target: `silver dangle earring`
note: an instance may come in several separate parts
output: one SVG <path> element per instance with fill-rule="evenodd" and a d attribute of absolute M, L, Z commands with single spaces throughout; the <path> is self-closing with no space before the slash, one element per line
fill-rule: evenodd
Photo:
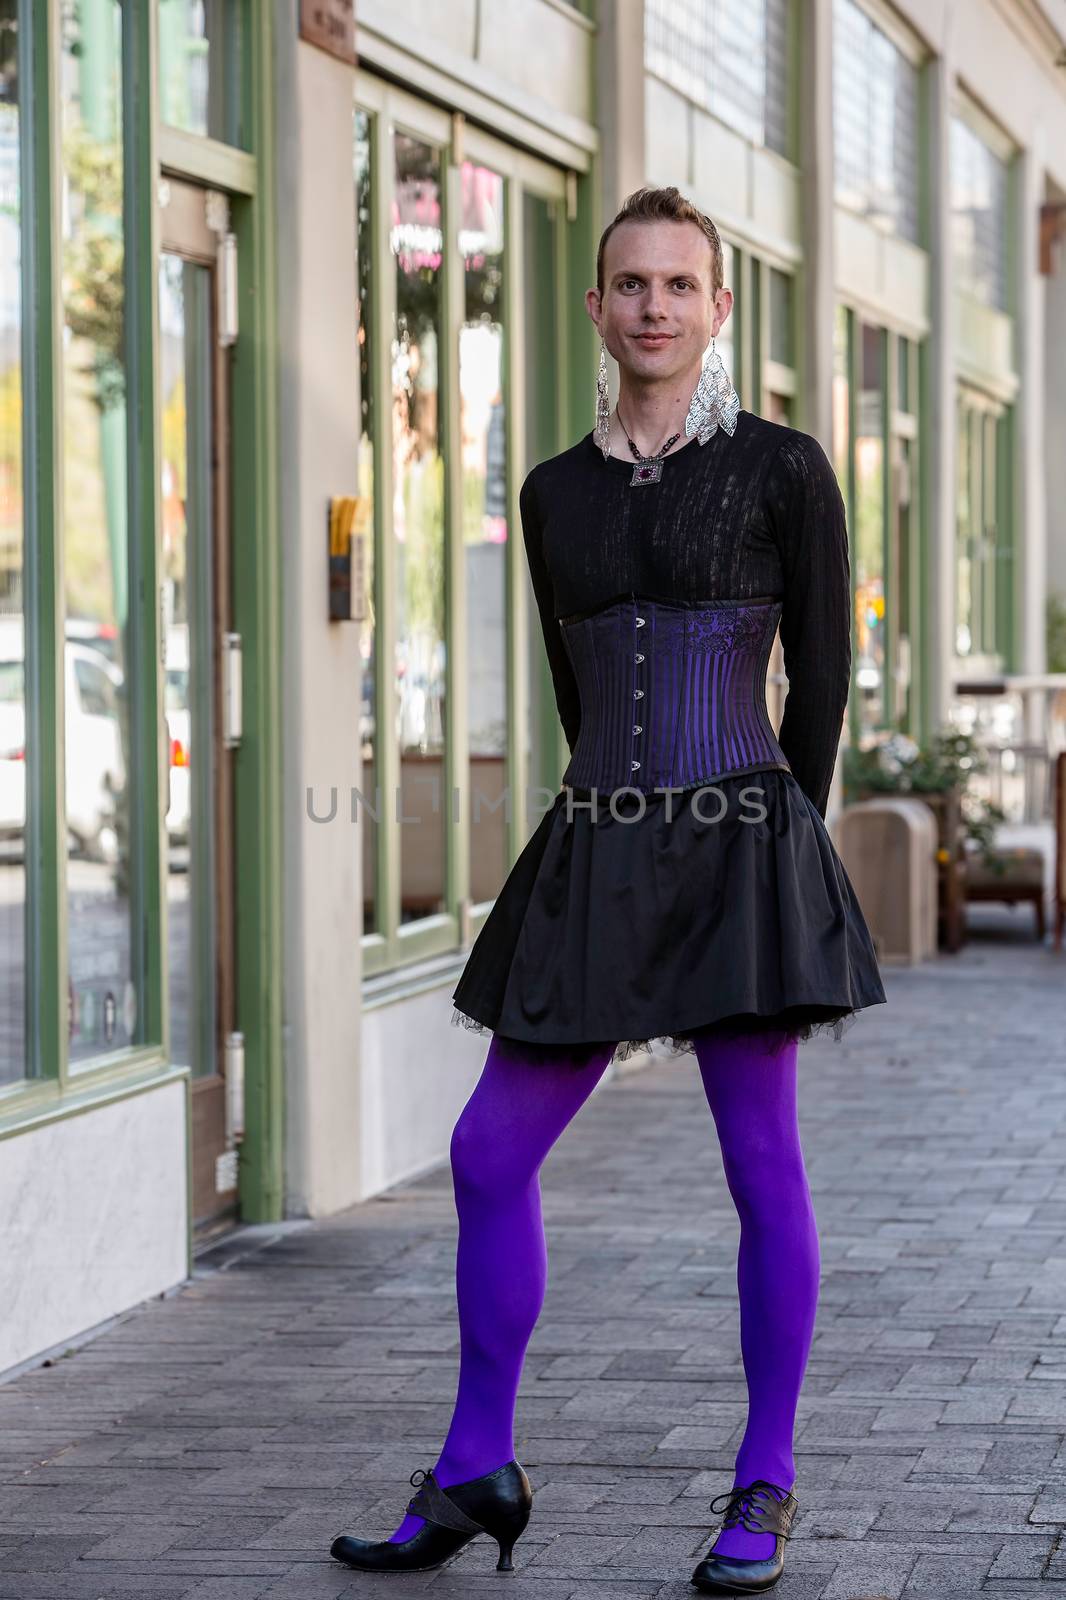
<path fill-rule="evenodd" d="M 610 448 L 610 405 L 605 341 L 601 335 L 601 340 L 597 381 L 597 397 L 596 420 L 594 435 L 595 442 L 601 450 L 605 461 L 608 457 Z"/>
<path fill-rule="evenodd" d="M 705 350 L 699 380 L 693 393 L 685 423 L 685 431 L 689 436 L 696 434 L 701 445 L 714 435 L 720 425 L 730 436 L 734 435 L 739 409 L 739 397 L 733 387 L 716 350 L 716 339 L 712 337 L 711 345 Z"/>

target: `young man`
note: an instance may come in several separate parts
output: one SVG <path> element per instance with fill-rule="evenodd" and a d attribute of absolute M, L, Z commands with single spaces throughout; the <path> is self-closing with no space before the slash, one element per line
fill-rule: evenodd
<path fill-rule="evenodd" d="M 637 191 L 604 233 L 585 307 L 602 335 L 596 425 L 580 441 L 529 471 L 519 494 L 524 541 L 570 759 L 561 791 L 520 855 L 474 945 L 454 994 L 453 1022 L 493 1034 L 482 1074 L 453 1131 L 450 1153 L 459 1226 L 456 1278 L 462 1352 L 455 1412 L 440 1454 L 390 1540 L 339 1536 L 332 1554 L 353 1567 L 418 1571 L 439 1563 L 482 1530 L 498 1539 L 502 1570 L 532 1511 L 532 1488 L 514 1453 L 514 1411 L 524 1354 L 543 1301 L 547 1268 L 538 1174 L 547 1154 L 613 1060 L 658 1038 L 695 1055 L 742 1227 L 738 1265 L 742 1353 L 750 1402 L 721 1534 L 691 1579 L 707 1593 L 758 1593 L 778 1582 L 797 1501 L 791 1437 L 815 1318 L 821 1256 L 796 1119 L 798 1042 L 829 1028 L 837 1038 L 862 1007 L 885 1002 L 869 930 L 823 822 L 850 681 L 850 577 L 844 507 L 831 465 L 814 437 L 741 410 L 713 343 L 732 306 L 715 225 L 672 188 Z M 780 625 L 789 688 L 779 734 L 765 708 L 765 665 Z M 619 400 L 613 413 L 607 398 L 606 351 L 619 364 Z"/>

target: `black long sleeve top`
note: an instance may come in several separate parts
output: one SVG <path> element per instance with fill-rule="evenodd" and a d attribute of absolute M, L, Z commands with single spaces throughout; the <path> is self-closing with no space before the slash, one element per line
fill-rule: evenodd
<path fill-rule="evenodd" d="M 570 448 L 532 468 L 521 485 L 520 506 L 524 542 L 562 725 L 572 753 L 582 717 L 577 684 L 562 638 L 558 620 L 630 596 L 691 602 L 772 597 L 782 600 L 780 631 L 788 686 L 778 739 L 796 779 L 824 819 L 849 688 L 851 665 L 851 588 L 845 509 L 836 476 L 821 444 L 811 435 L 741 410 L 733 436 L 720 429 L 704 446 L 693 439 L 668 454 L 659 483 L 631 484 L 633 462 L 602 456 L 591 431 Z"/>

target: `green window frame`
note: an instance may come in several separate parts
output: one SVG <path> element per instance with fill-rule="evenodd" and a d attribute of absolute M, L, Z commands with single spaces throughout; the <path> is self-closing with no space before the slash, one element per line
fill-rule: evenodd
<path fill-rule="evenodd" d="M 1014 655 L 1013 603 L 1014 599 L 1014 556 L 1012 406 L 969 385 L 959 383 L 956 398 L 957 455 L 955 628 L 954 649 L 963 670 L 979 674 L 1007 671 Z"/>
<path fill-rule="evenodd" d="M 157 87 L 160 126 L 188 137 L 204 138 L 246 151 L 250 144 L 246 60 L 252 18 L 247 0 L 202 0 L 201 11 L 207 34 L 202 40 L 190 35 L 184 23 L 190 0 L 152 0 L 158 16 Z M 196 119 L 192 108 L 197 87 L 191 66 L 197 56 L 207 64 L 205 129 L 189 126 Z"/>
<path fill-rule="evenodd" d="M 372 980 L 421 960 L 454 952 L 476 936 L 493 902 L 472 902 L 469 828 L 470 786 L 467 741 L 468 665 L 459 432 L 458 335 L 463 315 L 463 261 L 454 244 L 459 215 L 459 162 L 470 160 L 490 168 L 504 180 L 503 361 L 505 392 L 507 538 L 504 600 L 507 722 L 506 783 L 512 801 L 506 819 L 506 868 L 512 866 L 530 834 L 529 788 L 546 774 L 561 770 L 562 731 L 544 717 L 528 751 L 519 734 L 530 685 L 530 638 L 540 627 L 528 588 L 517 496 L 527 468 L 526 363 L 539 353 L 525 348 L 521 310 L 524 303 L 524 195 L 536 194 L 557 207 L 556 256 L 547 264 L 557 283 L 557 352 L 587 353 L 588 380 L 583 384 L 560 362 L 560 376 L 575 393 L 561 393 L 554 418 L 555 448 L 563 448 L 572 432 L 570 416 L 591 413 L 595 366 L 592 338 L 568 303 L 585 280 L 577 264 L 592 258 L 590 180 L 549 164 L 361 69 L 356 76 L 354 115 L 369 119 L 370 155 L 367 231 L 373 258 L 364 280 L 370 295 L 364 308 L 374 429 L 362 489 L 372 483 L 370 526 L 372 552 L 374 778 L 364 785 L 355 815 L 372 833 L 375 922 L 361 937 L 364 976 Z M 399 131 L 439 152 L 442 233 L 449 242 L 442 261 L 439 309 L 439 445 L 443 471 L 443 629 L 445 671 L 443 735 L 443 882 L 443 910 L 406 923 L 401 919 L 401 833 L 394 799 L 400 787 L 400 746 L 395 729 L 395 659 L 398 607 L 393 520 L 394 472 L 391 407 L 381 399 L 392 395 L 391 351 L 396 314 L 396 262 L 388 239 L 394 183 L 393 138 Z M 546 657 L 540 664 L 542 688 L 548 673 Z"/>
<path fill-rule="evenodd" d="M 239 830 L 237 872 L 242 902 L 237 954 L 239 991 L 257 997 L 244 1020 L 248 1074 L 240 1176 L 242 1217 L 251 1222 L 282 1216 L 281 889 L 276 871 L 281 825 L 276 403 L 273 253 L 273 20 L 264 10 L 241 62 L 252 154 L 184 134 L 163 138 L 157 125 L 157 9 L 123 0 L 124 228 L 128 437 L 126 496 L 130 529 L 140 531 L 130 556 L 131 671 L 143 680 L 135 704 L 140 749 L 158 752 L 162 715 L 158 594 L 157 239 L 157 186 L 161 167 L 232 191 L 239 256 L 238 299 L 242 331 L 233 366 L 233 468 L 244 489 L 234 507 L 235 623 L 245 639 L 245 743 L 236 773 Z M 148 822 L 140 834 L 140 894 L 134 912 L 136 957 L 142 977 L 138 1044 L 70 1067 L 67 1046 L 66 854 L 63 693 L 64 625 L 63 432 L 59 105 L 60 0 L 20 0 L 19 73 L 26 88 L 22 126 L 24 593 L 26 627 L 27 809 L 26 838 L 26 1077 L 0 1088 L 0 1139 L 174 1081 L 188 1081 L 188 1070 L 168 1062 L 162 940 L 166 864 L 159 761 L 144 760 L 131 775 L 133 809 Z"/>
<path fill-rule="evenodd" d="M 927 556 L 927 461 L 922 446 L 921 418 L 928 379 L 926 342 L 907 330 L 874 322 L 854 305 L 839 301 L 836 308 L 838 407 L 834 461 L 844 498 L 850 535 L 853 596 L 853 682 L 848 711 L 848 739 L 856 748 L 887 732 L 901 730 L 920 738 L 924 720 L 925 665 L 932 621 L 923 604 L 922 574 Z M 865 554 L 872 557 L 881 580 L 881 679 L 871 715 L 864 717 L 859 675 L 863 664 L 858 620 L 859 540 L 870 539 L 870 522 L 876 516 L 878 522 Z M 862 328 L 877 342 L 879 374 L 877 433 L 864 432 L 859 398 L 862 388 Z M 860 438 L 880 446 L 876 503 L 860 504 Z"/>
<path fill-rule="evenodd" d="M 22 7 L 19 55 L 23 81 L 29 86 L 23 155 L 24 450 L 27 773 L 26 865 L 26 1076 L 0 1090 L 0 1135 L 36 1118 L 82 1107 L 88 1100 L 170 1076 L 161 1046 L 158 953 L 159 888 L 147 828 L 135 844 L 139 857 L 132 923 L 135 962 L 142 990 L 137 1044 L 72 1066 L 67 1049 L 67 896 L 63 693 L 65 606 L 63 583 L 63 461 L 59 198 L 62 173 L 53 131 L 58 127 L 60 16 L 58 2 Z M 124 0 L 122 97 L 126 176 L 123 200 L 127 361 L 128 438 L 126 496 L 130 525 L 155 528 L 152 435 L 131 420 L 152 409 L 151 364 L 142 360 L 151 311 L 142 264 L 150 259 L 153 203 L 151 99 L 142 93 L 152 41 L 149 16 Z M 130 566 L 130 620 L 136 651 L 131 676 L 157 651 L 152 541 L 141 541 Z M 149 818 L 160 801 L 155 763 L 143 762 L 130 776 L 132 810 Z M 158 739 L 150 671 L 143 692 L 132 701 L 142 748 L 155 750 Z"/>
<path fill-rule="evenodd" d="M 798 165 L 798 103 L 797 82 L 799 7 L 786 0 L 765 0 L 761 8 L 752 7 L 749 0 L 644 0 L 643 49 L 646 70 L 747 139 L 751 145 L 768 151 L 794 165 Z"/>
<path fill-rule="evenodd" d="M 758 254 L 745 243 L 722 234 L 727 257 L 724 285 L 734 292 L 734 305 L 723 331 L 731 334 L 732 378 L 743 408 L 791 426 L 800 426 L 800 365 L 802 358 L 799 263 Z"/>

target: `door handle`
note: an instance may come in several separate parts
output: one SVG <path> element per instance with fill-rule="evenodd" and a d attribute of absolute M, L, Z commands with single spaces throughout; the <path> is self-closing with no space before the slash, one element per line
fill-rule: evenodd
<path fill-rule="evenodd" d="M 239 747 L 242 737 L 242 645 L 241 634 L 234 632 L 223 632 L 222 637 L 222 746 L 230 749 Z"/>

